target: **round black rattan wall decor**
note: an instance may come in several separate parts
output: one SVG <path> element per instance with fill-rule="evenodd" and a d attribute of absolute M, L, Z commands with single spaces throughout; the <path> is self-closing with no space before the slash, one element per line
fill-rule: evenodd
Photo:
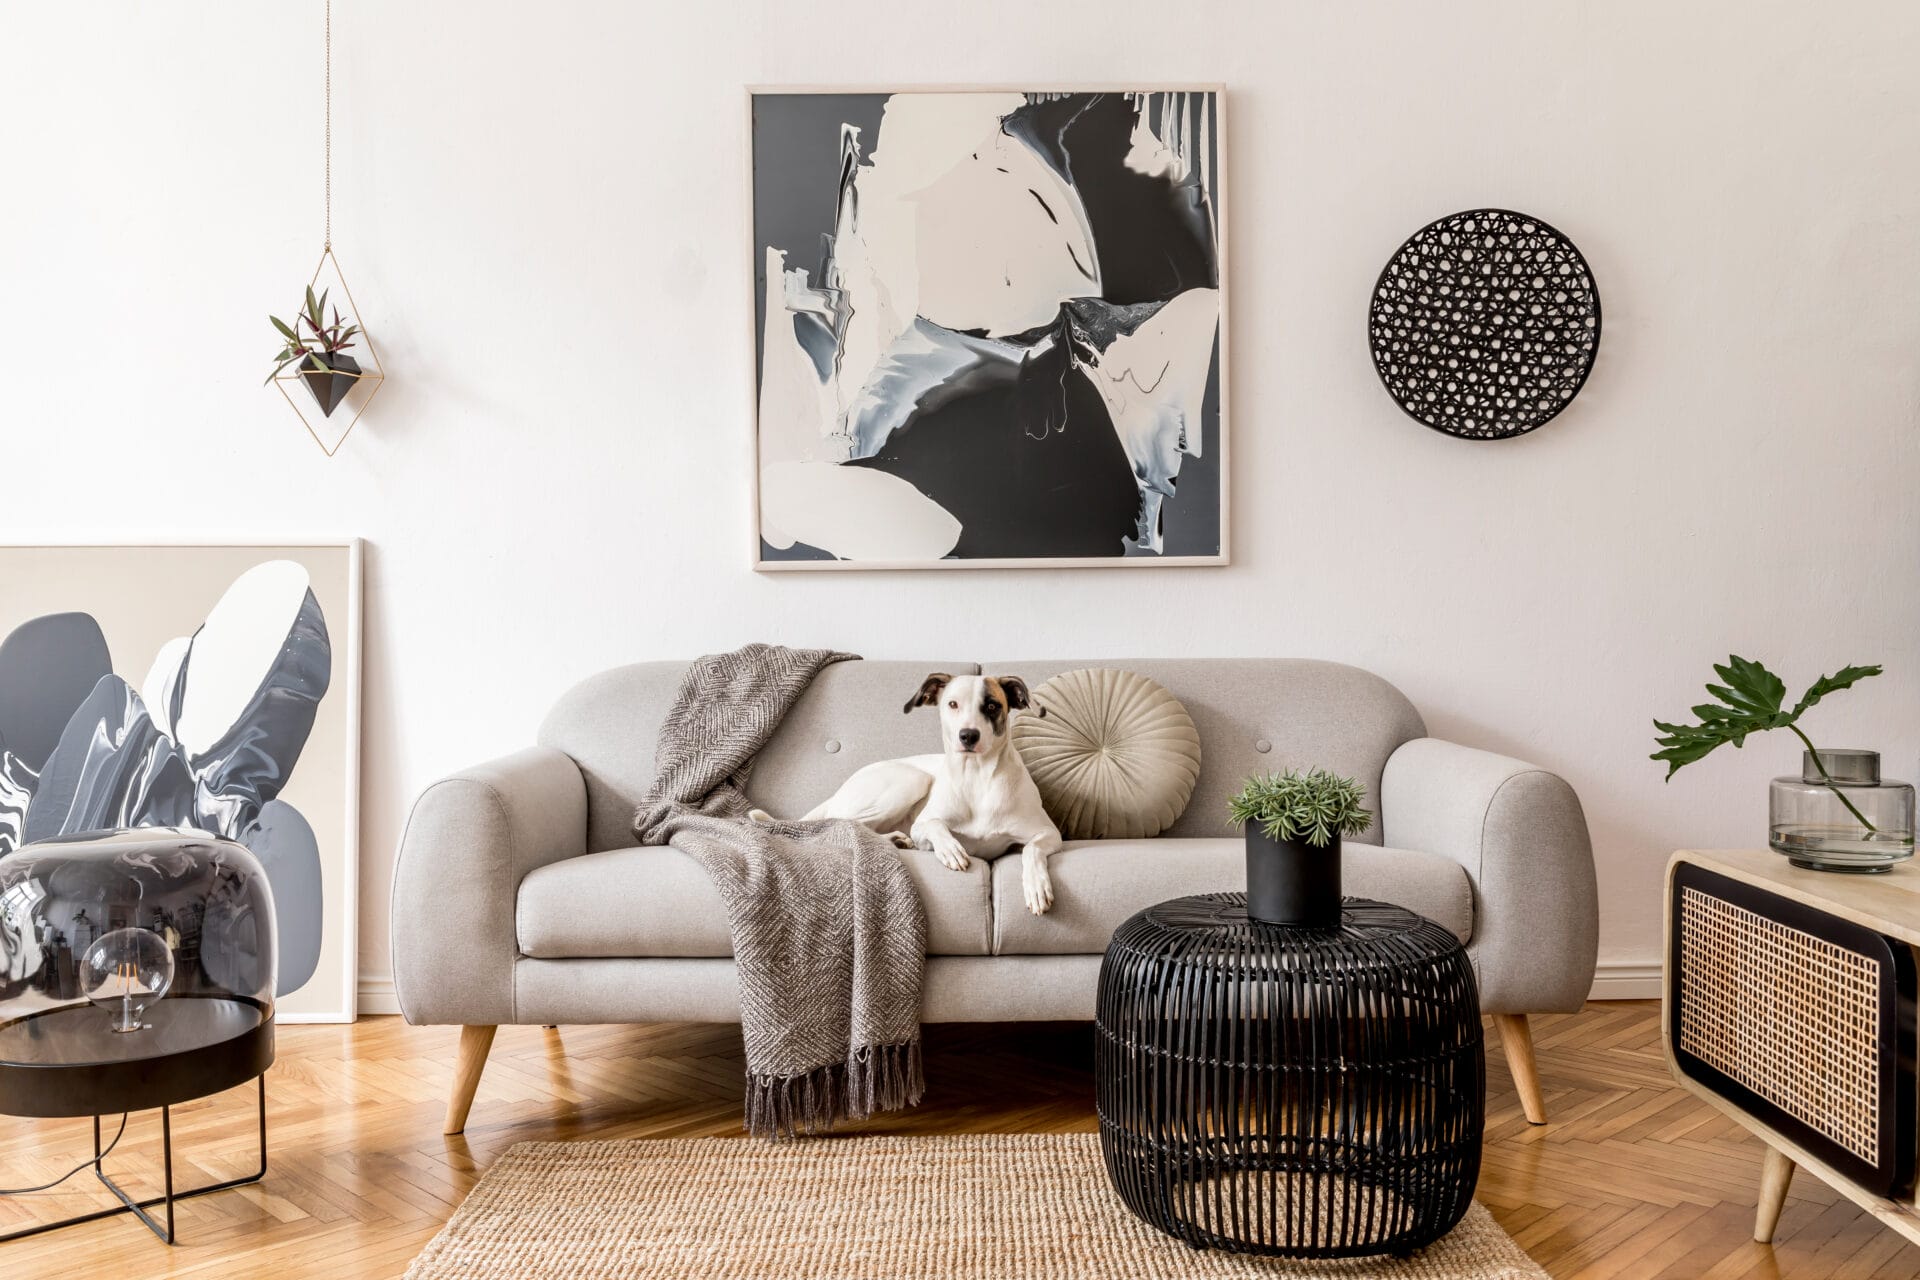
<path fill-rule="evenodd" d="M 1600 300 L 1588 264 L 1570 240 L 1540 219 L 1507 210 L 1478 208 L 1438 219 L 1409 238 L 1387 263 L 1376 284 L 1369 315 L 1369 335 L 1375 366 L 1389 393 L 1405 412 L 1427 427 L 1464 439 L 1501 439 L 1530 432 L 1560 413 L 1581 389 L 1593 365 L 1602 329 Z"/>

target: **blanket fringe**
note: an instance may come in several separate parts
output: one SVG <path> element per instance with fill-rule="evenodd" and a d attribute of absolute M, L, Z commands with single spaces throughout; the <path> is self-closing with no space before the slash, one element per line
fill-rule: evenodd
<path fill-rule="evenodd" d="M 917 1032 L 910 1040 L 894 1044 L 859 1047 L 842 1063 L 831 1063 L 798 1075 L 778 1076 L 748 1073 L 743 1125 L 752 1136 L 775 1141 L 828 1131 L 839 1119 L 864 1119 L 877 1112 L 917 1105 L 925 1092 L 920 1038 Z"/>

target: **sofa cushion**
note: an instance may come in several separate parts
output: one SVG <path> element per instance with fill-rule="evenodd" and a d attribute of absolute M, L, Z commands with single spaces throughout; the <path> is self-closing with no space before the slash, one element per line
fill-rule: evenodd
<path fill-rule="evenodd" d="M 1011 740 L 1030 772 L 1047 811 L 1067 839 L 1143 838 L 1155 836 L 1173 824 L 1185 809 L 1200 769 L 1202 743 L 1186 709 L 1161 685 L 1143 676 L 1112 668 L 1085 668 L 1059 674 L 1031 691 L 1037 712 L 1015 718 Z"/>
<path fill-rule="evenodd" d="M 1103 953 L 1115 929 L 1137 911 L 1164 900 L 1202 893 L 1245 889 L 1244 842 L 1238 837 L 1069 842 L 1048 862 L 1055 890 L 1054 907 L 1044 917 L 1031 914 L 1024 905 L 1019 855 L 997 859 L 993 877 L 995 954 Z M 1347 843 L 1343 850 L 1343 892 L 1349 896 L 1374 898 L 1407 907 L 1447 927 L 1464 942 L 1471 939 L 1473 921 L 1472 886 L 1462 866 L 1442 855 Z"/>
<path fill-rule="evenodd" d="M 726 957 L 732 955 L 730 932 L 721 896 L 703 869 L 688 855 L 670 846 L 643 846 L 592 853 L 540 867 L 525 878 L 519 889 L 516 917 L 518 945 L 524 955 L 540 958 Z M 900 853 L 916 883 L 927 916 L 929 955 L 988 955 L 991 936 L 990 867 L 976 860 L 967 872 L 948 871 L 931 853 L 911 849 Z"/>
<path fill-rule="evenodd" d="M 997 660 L 983 664 L 984 671 L 1022 676 L 1032 687 L 1064 670 L 1093 666 L 1119 667 L 1154 680 L 1179 699 L 1197 725 L 1204 755 L 1198 780 L 1184 813 L 1165 833 L 1179 838 L 1237 835 L 1228 817 L 1227 802 L 1250 774 L 1318 765 L 1367 787 L 1370 808 L 1377 803 L 1385 761 L 1403 742 L 1425 736 L 1425 725 L 1409 701 L 1383 678 L 1350 666 L 1306 659 L 1192 659 L 1075 660 Z M 1380 821 L 1366 833 L 1346 843 L 1380 845 Z"/>

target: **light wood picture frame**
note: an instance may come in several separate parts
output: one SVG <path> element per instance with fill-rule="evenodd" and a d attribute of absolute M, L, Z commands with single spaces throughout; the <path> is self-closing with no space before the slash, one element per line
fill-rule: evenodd
<path fill-rule="evenodd" d="M 115 825 L 191 827 L 245 844 L 262 861 L 275 894 L 279 980 L 275 1016 L 281 1022 L 352 1022 L 357 1014 L 363 543 L 355 537 L 296 540 L 132 540 L 0 544 L 0 734 L 0 840 L 14 845 L 101 812 L 116 815 Z M 57 759 L 86 737 L 125 750 L 166 768 L 107 769 L 82 777 Z M 183 770 L 192 776 L 191 797 L 152 789 L 78 796 L 77 791 Z M 62 788 L 51 817 L 34 813 L 37 795 Z"/>

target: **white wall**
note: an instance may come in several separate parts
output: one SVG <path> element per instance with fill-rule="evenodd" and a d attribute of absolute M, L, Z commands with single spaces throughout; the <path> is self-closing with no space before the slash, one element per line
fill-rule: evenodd
<path fill-rule="evenodd" d="M 1192 653 L 1325 656 L 1374 668 L 1403 687 L 1437 731 L 1563 772 L 1585 799 L 1601 868 L 1604 962 L 1617 974 L 1657 962 L 1659 872 L 1670 848 L 1763 841 L 1766 778 L 1795 764 L 1794 742 L 1778 735 L 1660 782 L 1648 718 L 1682 713 L 1727 650 L 1767 659 L 1797 684 L 1846 661 L 1885 661 L 1890 674 L 1812 715 L 1817 737 L 1881 747 L 1899 776 L 1920 766 L 1920 507 L 1920 9 L 1907 3 L 1288 3 L 1131 0 L 656 4 L 337 0 L 334 238 L 392 379 L 346 449 L 328 462 L 261 379 L 274 344 L 264 315 L 290 306 L 320 243 L 320 4 L 0 3 L 0 387 L 0 537 L 360 534 L 369 539 L 362 956 L 369 979 L 387 974 L 386 883 L 408 800 L 436 774 L 527 742 L 548 702 L 576 678 L 611 664 L 770 640 L 847 647 L 873 657 Z M 754 576 L 747 566 L 750 342 L 742 84 L 1123 81 L 1223 80 L 1231 93 L 1234 564 L 1230 569 Z M 1593 263 L 1607 316 L 1597 371 L 1573 408 L 1535 436 L 1492 445 L 1445 440 L 1401 415 L 1376 382 L 1364 339 L 1365 305 L 1378 268 L 1402 238 L 1431 217 L 1484 202 L 1532 210 L 1568 231 Z"/>

